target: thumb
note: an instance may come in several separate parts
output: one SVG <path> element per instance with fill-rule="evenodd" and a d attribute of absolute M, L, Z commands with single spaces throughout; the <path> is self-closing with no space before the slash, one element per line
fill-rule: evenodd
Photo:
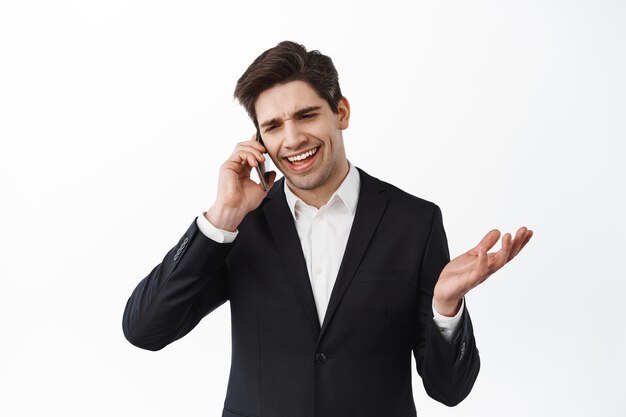
<path fill-rule="evenodd" d="M 488 232 L 476 246 L 468 252 L 472 255 L 478 255 L 481 248 L 485 248 L 485 252 L 491 249 L 499 239 L 500 235 L 500 231 L 497 229 L 493 229 Z"/>
<path fill-rule="evenodd" d="M 268 192 L 270 188 L 271 189 L 275 181 L 277 175 L 276 171 L 269 171 L 264 174 L 264 177 L 268 185 Z"/>

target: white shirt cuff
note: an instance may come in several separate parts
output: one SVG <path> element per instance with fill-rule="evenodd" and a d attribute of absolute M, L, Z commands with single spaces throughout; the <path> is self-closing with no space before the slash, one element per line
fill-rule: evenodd
<path fill-rule="evenodd" d="M 460 308 L 456 315 L 453 317 L 444 316 L 437 312 L 438 311 L 435 309 L 434 298 L 432 302 L 433 318 L 435 324 L 442 335 L 447 342 L 452 342 L 458 333 L 460 322 L 464 308 L 464 297 L 463 299 Z"/>
<path fill-rule="evenodd" d="M 211 223 L 206 218 L 202 212 L 196 219 L 196 223 L 201 232 L 207 237 L 213 240 L 218 243 L 229 243 L 233 242 L 237 235 L 239 230 L 232 232 L 217 228 Z"/>

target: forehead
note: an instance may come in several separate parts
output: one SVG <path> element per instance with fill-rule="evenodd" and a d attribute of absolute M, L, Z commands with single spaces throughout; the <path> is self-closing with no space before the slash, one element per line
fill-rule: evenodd
<path fill-rule="evenodd" d="M 296 80 L 283 84 L 278 84 L 262 92 L 257 99 L 255 103 L 255 108 L 257 119 L 259 123 L 270 119 L 277 118 L 286 119 L 294 112 L 305 107 L 314 106 L 328 106 L 325 100 L 319 96 L 315 90 L 306 82 L 300 80 Z"/>

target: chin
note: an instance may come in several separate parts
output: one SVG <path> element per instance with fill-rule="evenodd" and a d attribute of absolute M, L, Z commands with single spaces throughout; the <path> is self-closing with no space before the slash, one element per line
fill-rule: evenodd
<path fill-rule="evenodd" d="M 289 173 L 285 176 L 289 183 L 301 190 L 312 190 L 318 188 L 327 183 L 330 177 L 331 177 L 332 171 L 324 170 L 320 170 L 317 172 L 309 173 L 308 175 L 300 176 Z"/>
<path fill-rule="evenodd" d="M 308 190 L 313 189 L 319 186 L 319 185 L 318 181 L 307 181 L 306 179 L 299 177 L 294 177 L 290 175 L 285 175 L 285 178 L 288 180 L 290 184 L 299 189 L 304 190 Z"/>

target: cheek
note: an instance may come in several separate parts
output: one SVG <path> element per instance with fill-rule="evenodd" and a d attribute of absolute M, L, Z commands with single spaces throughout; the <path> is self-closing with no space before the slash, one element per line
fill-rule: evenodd
<path fill-rule="evenodd" d="M 333 137 L 334 133 L 331 127 L 325 124 L 321 125 L 312 126 L 306 130 L 307 134 L 323 142 L 328 143 Z"/>

